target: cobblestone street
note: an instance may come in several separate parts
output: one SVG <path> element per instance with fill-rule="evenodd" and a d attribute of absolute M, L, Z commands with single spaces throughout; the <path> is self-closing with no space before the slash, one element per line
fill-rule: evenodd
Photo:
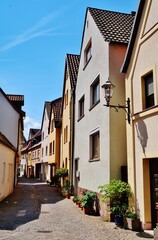
<path fill-rule="evenodd" d="M 123 239 L 132 240 L 136 240 L 151 239 L 152 237 L 151 233 L 143 232 L 144 233 L 139 233 L 117 228 L 114 223 L 108 223 L 103 221 L 100 217 L 84 215 L 83 211 L 74 204 L 72 200 L 66 199 L 58 195 L 55 188 L 35 180 L 21 179 L 18 184 L 13 195 L 4 201 L 0 203 L 0 239 L 7 240 L 33 240 L 74 240 L 125 240 Z"/>

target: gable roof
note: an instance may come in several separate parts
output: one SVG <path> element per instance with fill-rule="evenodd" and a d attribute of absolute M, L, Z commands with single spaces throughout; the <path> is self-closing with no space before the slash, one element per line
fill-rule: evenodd
<path fill-rule="evenodd" d="M 48 116 L 49 121 L 50 120 L 51 106 L 51 102 L 47 101 L 45 101 L 43 112 L 42 122 L 41 127 L 42 130 L 44 118 L 45 111 L 45 109 Z"/>
<path fill-rule="evenodd" d="M 36 146 L 40 144 L 41 140 L 41 129 L 30 129 L 32 133 L 32 135 L 29 139 L 29 140 L 24 143 L 22 148 L 21 151 L 23 153 L 28 151 L 29 149 L 30 148 L 35 145 L 36 145 Z"/>
<path fill-rule="evenodd" d="M 80 59 L 80 55 L 72 54 L 66 54 L 65 64 L 64 77 L 63 89 L 62 98 L 62 110 L 61 114 L 63 112 L 64 96 L 65 92 L 66 78 L 67 68 L 68 70 L 68 71 L 70 79 L 71 90 L 73 90 L 74 91 L 76 86 L 78 73 Z"/>
<path fill-rule="evenodd" d="M 140 20 L 143 10 L 145 4 L 145 0 L 140 0 L 136 16 L 131 35 L 130 40 L 126 53 L 123 64 L 121 70 L 122 73 L 125 73 L 128 67 L 130 60 L 130 59 L 133 49 L 137 34 L 137 33 L 139 26 Z"/>
<path fill-rule="evenodd" d="M 52 102 L 52 108 L 54 115 L 54 120 L 57 121 L 61 121 L 61 110 L 62 102 L 62 98 L 59 98 L 53 101 Z"/>
<path fill-rule="evenodd" d="M 90 13 L 95 22 L 99 29 L 99 30 L 103 36 L 105 41 L 109 42 L 113 41 L 112 42 L 126 43 L 127 44 L 129 40 L 135 16 L 135 12 L 131 12 L 131 14 L 122 13 L 118 12 L 104 10 L 93 8 L 88 8 L 88 10 Z"/>
<path fill-rule="evenodd" d="M 70 79 L 71 89 L 75 90 L 74 89 L 76 85 L 78 72 L 79 67 L 80 55 L 71 54 L 67 54 L 67 64 L 69 72 Z"/>
<path fill-rule="evenodd" d="M 37 131 L 38 133 L 40 129 L 30 128 L 29 133 L 29 139 L 28 137 L 29 140 L 33 138 L 35 135 L 36 133 L 37 135 Z"/>
<path fill-rule="evenodd" d="M 24 95 L 16 95 L 10 94 L 6 94 L 10 101 L 17 102 L 22 102 L 20 103 L 24 104 Z M 23 105 L 22 104 L 22 106 L 23 106 Z"/>
<path fill-rule="evenodd" d="M 0 88 L 0 91 L 7 101 L 14 109 L 18 114 L 21 112 L 19 109 L 17 109 L 16 105 L 12 102 L 14 101 L 10 101 L 10 100 L 7 95 L 8 94 L 4 94 L 6 93 L 1 89 L 3 88 Z"/>
<path fill-rule="evenodd" d="M 58 128 L 56 127 L 61 127 L 62 118 L 61 117 L 61 112 L 62 102 L 62 98 L 60 97 L 61 98 L 56 99 L 51 102 L 51 110 L 49 124 L 48 132 L 50 132 L 51 122 L 51 116 L 53 112 L 54 115 L 54 119 L 55 127 Z"/>

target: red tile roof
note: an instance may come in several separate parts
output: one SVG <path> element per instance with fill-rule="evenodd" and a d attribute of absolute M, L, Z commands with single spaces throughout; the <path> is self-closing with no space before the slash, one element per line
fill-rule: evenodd
<path fill-rule="evenodd" d="M 6 94 L 9 100 L 15 102 L 23 102 L 24 105 L 24 95 L 16 95 L 10 94 Z"/>
<path fill-rule="evenodd" d="M 129 41 L 130 36 L 134 20 L 135 16 L 135 12 L 133 12 L 130 14 L 128 14 L 116 12 L 104 10 L 93 8 L 88 8 L 88 10 L 90 13 L 95 22 L 99 29 L 105 40 L 105 41 L 110 42 L 110 41 L 115 42 L 124 43 L 128 43 Z"/>
<path fill-rule="evenodd" d="M 59 98 L 53 101 L 52 102 L 52 110 L 54 114 L 54 120 L 57 121 L 61 121 L 61 112 L 62 102 L 62 98 Z"/>
<path fill-rule="evenodd" d="M 71 85 L 71 89 L 74 89 L 76 85 L 78 72 L 79 67 L 80 57 L 79 55 L 71 54 L 67 54 L 67 64 L 69 71 L 70 81 Z"/>

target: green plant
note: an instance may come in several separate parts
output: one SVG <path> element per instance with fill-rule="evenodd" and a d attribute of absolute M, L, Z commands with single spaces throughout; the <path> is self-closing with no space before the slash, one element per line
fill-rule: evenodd
<path fill-rule="evenodd" d="M 73 201 L 77 203 L 78 202 L 82 200 L 77 196 L 76 195 L 73 197 Z"/>
<path fill-rule="evenodd" d="M 128 208 L 128 198 L 132 195 L 131 188 L 129 184 L 120 180 L 118 180 L 112 179 L 109 184 L 104 184 L 106 185 L 99 186 L 100 190 L 101 193 L 103 194 L 101 199 L 104 202 L 108 205 L 110 206 L 110 212 L 115 215 L 124 215 Z"/>
<path fill-rule="evenodd" d="M 85 193 L 84 191 L 81 199 L 81 203 L 84 208 L 90 207 L 91 209 L 94 205 L 94 201 L 96 200 L 96 192 L 89 191 L 85 191 Z"/>
<path fill-rule="evenodd" d="M 125 217 L 133 219 L 133 220 L 138 219 L 138 217 L 136 213 L 128 212 L 127 211 L 124 215 Z"/>
<path fill-rule="evenodd" d="M 57 170 L 56 168 L 55 176 L 59 178 L 61 177 L 65 178 L 64 177 L 68 176 L 68 169 L 64 168 L 58 168 Z"/>

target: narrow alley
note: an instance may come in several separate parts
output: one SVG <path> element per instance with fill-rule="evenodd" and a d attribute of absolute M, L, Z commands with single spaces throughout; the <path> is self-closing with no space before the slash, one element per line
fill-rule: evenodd
<path fill-rule="evenodd" d="M 19 239 L 28 240 L 47 240 L 51 239 L 56 240 L 101 240 L 105 239 L 110 240 L 121 240 L 125 239 L 132 240 L 151 239 L 152 235 L 149 233 L 139 233 L 117 228 L 114 223 L 104 222 L 100 217 L 84 215 L 83 211 L 74 204 L 72 200 L 64 198 L 57 193 L 55 188 L 33 179 L 20 179 L 14 194 L 0 203 L 0 239 L 5 240 L 21 240 Z"/>

